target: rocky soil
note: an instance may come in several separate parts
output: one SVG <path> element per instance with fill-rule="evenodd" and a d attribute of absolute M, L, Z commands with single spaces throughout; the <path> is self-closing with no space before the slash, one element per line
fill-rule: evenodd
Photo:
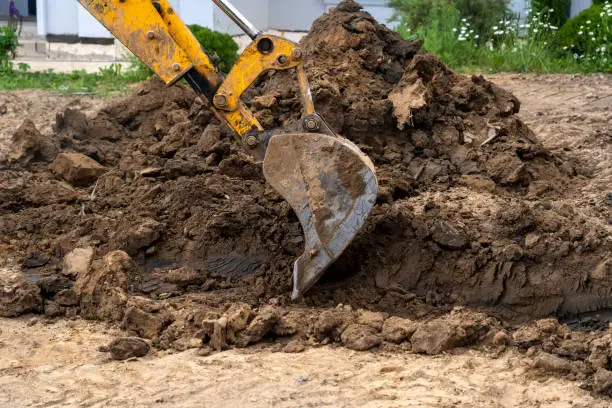
<path fill-rule="evenodd" d="M 612 336 L 604 313 L 612 306 L 610 158 L 612 80 L 607 76 L 543 79 L 501 77 L 498 81 L 455 74 L 433 56 L 420 51 L 420 42 L 403 40 L 347 0 L 317 21 L 302 43 L 310 58 L 307 67 L 317 108 L 335 130 L 359 144 L 375 163 L 381 190 L 373 213 L 354 243 L 298 305 L 289 303 L 292 261 L 303 251 L 303 236 L 296 215 L 264 179 L 261 170 L 193 92 L 180 85 L 168 88 L 155 79 L 143 84 L 128 98 L 111 101 L 94 110 L 81 109 L 80 101 L 61 106 L 52 129 L 41 128 L 37 117 L 28 117 L 12 129 L 0 155 L 0 316 L 13 317 L 26 313 L 42 313 L 48 318 L 81 317 L 112 322 L 129 335 L 103 350 L 128 358 L 142 354 L 144 338 L 157 350 L 199 348 L 205 353 L 273 341 L 289 353 L 336 342 L 357 351 L 375 349 L 436 355 L 460 347 L 529 352 L 537 368 L 582 381 L 586 387 L 602 394 L 611 394 Z M 245 98 L 265 127 L 295 126 L 300 108 L 294 80 L 288 73 L 277 73 L 261 79 Z M 527 82 L 518 97 L 494 83 L 516 86 L 520 81 L 535 81 L 538 92 Z M 527 99 L 537 107 L 522 114 L 520 101 Z"/>

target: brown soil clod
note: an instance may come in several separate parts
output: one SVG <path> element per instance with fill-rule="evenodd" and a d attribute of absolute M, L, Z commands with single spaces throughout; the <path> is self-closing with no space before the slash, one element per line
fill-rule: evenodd
<path fill-rule="evenodd" d="M 421 41 L 408 41 L 383 26 L 352 1 L 346 1 L 317 20 L 301 44 L 309 56 L 306 67 L 317 109 L 334 130 L 361 146 L 376 166 L 380 190 L 372 215 L 356 239 L 304 299 L 298 309 L 289 303 L 292 263 L 305 249 L 299 220 L 286 202 L 266 183 L 260 166 L 244 155 L 239 142 L 213 116 L 192 91 L 180 85 L 169 87 L 155 79 L 145 82 L 128 98 L 111 102 L 92 116 L 70 109 L 59 114 L 53 134 L 46 140 L 27 120 L 14 136 L 22 145 L 0 174 L 0 246 L 8 248 L 26 268 L 0 287 L 0 317 L 32 312 L 69 313 L 78 297 L 81 316 L 120 322 L 129 332 L 152 340 L 154 347 L 183 349 L 202 346 L 202 353 L 293 335 L 286 352 L 298 352 L 307 343 L 339 342 L 360 351 L 391 343 L 407 343 L 414 352 L 434 354 L 456 347 L 490 344 L 542 348 L 547 354 L 586 362 L 599 390 L 608 388 L 611 363 L 608 333 L 578 334 L 557 323 L 541 322 L 511 331 L 500 322 L 601 310 L 612 306 L 609 232 L 562 199 L 582 194 L 576 181 L 583 172 L 578 162 L 569 162 L 545 148 L 518 116 L 519 99 L 480 76 L 467 77 L 454 73 L 437 58 L 420 50 Z M 262 78 L 244 98 L 264 125 L 296 127 L 301 107 L 294 78 L 282 71 Z M 576 373 L 574 368 L 543 355 L 536 365 L 562 373 Z M 454 304 L 483 308 L 483 313 L 459 310 L 448 314 Z M 67 165 L 48 167 L 58 151 Z M 77 157 L 88 169 L 74 165 Z"/>

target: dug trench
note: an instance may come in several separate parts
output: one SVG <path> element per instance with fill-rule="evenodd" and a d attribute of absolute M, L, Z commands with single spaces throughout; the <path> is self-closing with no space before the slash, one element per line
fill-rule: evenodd
<path fill-rule="evenodd" d="M 592 169 L 581 159 L 548 151 L 518 116 L 520 101 L 481 76 L 458 76 L 434 56 L 421 51 L 421 41 L 407 41 L 374 20 L 354 1 L 346 1 L 317 20 L 301 44 L 309 57 L 306 67 L 317 109 L 334 130 L 355 142 L 375 163 L 380 189 L 377 203 L 363 230 L 321 281 L 296 304 L 290 302 L 292 262 L 303 252 L 304 238 L 294 210 L 265 182 L 260 165 L 243 153 L 239 143 L 192 91 L 181 85 L 167 87 L 155 78 L 140 85 L 130 97 L 109 103 L 92 116 L 70 108 L 59 113 L 52 134 L 43 136 L 28 118 L 15 132 L 0 171 L 0 249 L 4 265 L 0 288 L 0 317 L 42 312 L 51 319 L 76 316 L 118 323 L 131 335 L 146 338 L 157 348 L 218 350 L 271 342 L 284 345 L 286 351 L 301 351 L 304 347 L 337 342 L 356 350 L 378 348 L 436 354 L 458 347 L 517 347 L 533 354 L 536 367 L 582 380 L 602 394 L 612 394 L 612 335 L 607 322 L 595 321 L 588 330 L 574 331 L 556 321 L 557 316 L 601 311 L 612 307 L 612 267 L 607 204 L 604 199 L 587 203 L 587 211 L 571 204 L 592 175 Z M 266 74 L 243 98 L 266 128 L 296 126 L 302 107 L 292 73 Z"/>

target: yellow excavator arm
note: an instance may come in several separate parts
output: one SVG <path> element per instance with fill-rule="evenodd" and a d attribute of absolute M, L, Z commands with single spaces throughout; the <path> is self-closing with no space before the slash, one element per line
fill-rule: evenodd
<path fill-rule="evenodd" d="M 364 223 L 374 204 L 378 189 L 373 164 L 352 142 L 335 134 L 315 111 L 304 67 L 305 53 L 297 44 L 277 36 L 261 34 L 226 0 L 212 0 L 254 40 L 244 51 L 225 79 L 215 68 L 207 54 L 167 0 L 77 0 L 120 41 L 170 86 L 182 78 L 209 103 L 210 109 L 240 137 L 246 151 L 257 160 L 262 161 L 266 179 L 291 205 L 299 219 L 305 234 L 305 253 L 295 261 L 293 272 L 294 289 L 292 298 L 297 298 L 315 283 L 351 242 Z M 285 70 L 294 69 L 298 79 L 303 105 L 300 133 L 291 133 L 282 129 L 264 130 L 252 113 L 241 100 L 243 94 L 262 73 L 271 70 Z"/>

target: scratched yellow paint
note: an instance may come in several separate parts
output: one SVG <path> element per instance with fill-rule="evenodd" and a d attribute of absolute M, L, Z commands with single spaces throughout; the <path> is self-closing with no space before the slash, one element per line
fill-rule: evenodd
<path fill-rule="evenodd" d="M 193 64 L 186 53 L 176 43 L 168 31 L 166 25 L 149 0 L 78 0 L 84 7 L 133 53 L 153 70 L 167 83 L 172 83 L 181 78 L 185 72 L 192 68 Z"/>
<path fill-rule="evenodd" d="M 224 95 L 227 100 L 227 105 L 223 109 L 230 110 L 234 110 L 238 105 L 241 96 L 263 72 L 273 69 L 280 70 L 284 70 L 295 67 L 301 62 L 301 58 L 295 58 L 292 56 L 293 52 L 298 46 L 294 43 L 277 36 L 262 36 L 248 46 L 244 51 L 228 75 L 218 92 L 219 95 Z M 257 48 L 257 43 L 268 38 L 273 45 L 272 51 L 268 54 L 261 54 Z M 282 64 L 277 61 L 280 56 L 286 57 L 286 63 Z"/>

